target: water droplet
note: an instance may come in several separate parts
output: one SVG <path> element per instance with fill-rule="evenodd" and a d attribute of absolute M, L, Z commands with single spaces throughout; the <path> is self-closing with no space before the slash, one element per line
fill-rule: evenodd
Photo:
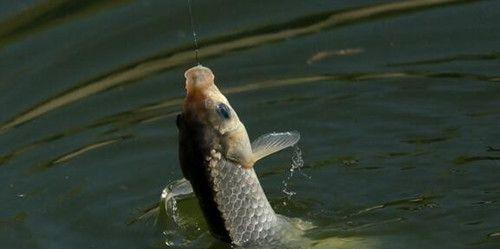
<path fill-rule="evenodd" d="M 297 193 L 290 188 L 289 183 L 294 176 L 294 175 L 296 171 L 301 173 L 301 175 L 309 179 L 312 178 L 301 171 L 304 165 L 304 161 L 302 157 L 302 152 L 298 146 L 294 146 L 294 149 L 292 157 L 292 161 L 291 166 L 286 177 L 282 182 L 283 187 L 282 191 L 285 195 L 286 200 L 282 202 L 284 206 L 286 206 L 288 201 L 295 195 Z"/>

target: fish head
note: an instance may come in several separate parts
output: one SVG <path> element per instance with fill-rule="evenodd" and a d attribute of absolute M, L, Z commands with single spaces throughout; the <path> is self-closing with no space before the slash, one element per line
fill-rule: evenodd
<path fill-rule="evenodd" d="M 233 161 L 247 168 L 253 166 L 251 145 L 245 127 L 225 96 L 218 89 L 214 81 L 215 77 L 212 71 L 206 67 L 199 65 L 189 69 L 185 72 L 186 84 L 186 91 L 187 93 L 183 108 L 183 112 L 187 119 L 198 123 L 204 126 L 208 129 L 213 129 L 217 135 L 217 139 L 221 144 L 225 158 Z"/>
<path fill-rule="evenodd" d="M 184 113 L 188 113 L 191 118 L 203 124 L 211 127 L 218 131 L 223 135 L 227 133 L 238 129 L 242 125 L 236 113 L 225 96 L 221 93 L 215 84 L 213 72 L 209 68 L 199 65 L 188 69 L 185 73 L 187 95 L 184 104 Z"/>

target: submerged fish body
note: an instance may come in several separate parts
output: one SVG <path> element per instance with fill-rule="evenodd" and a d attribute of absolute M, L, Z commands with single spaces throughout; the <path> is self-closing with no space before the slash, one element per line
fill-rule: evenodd
<path fill-rule="evenodd" d="M 218 89 L 214 82 L 214 76 L 211 70 L 202 66 L 196 66 L 186 71 L 186 86 L 187 94 L 182 113 L 177 118 L 177 124 L 179 131 L 179 154 L 182 171 L 185 178 L 190 182 L 208 224 L 211 233 L 220 240 L 238 245 L 272 244 L 281 240 L 293 228 L 285 218 L 276 214 L 269 203 L 253 168 L 255 162 L 268 155 L 290 146 L 296 144 L 300 136 L 295 132 L 273 133 L 262 136 L 251 144 L 245 127 L 240 121 L 238 116 L 225 97 Z"/>

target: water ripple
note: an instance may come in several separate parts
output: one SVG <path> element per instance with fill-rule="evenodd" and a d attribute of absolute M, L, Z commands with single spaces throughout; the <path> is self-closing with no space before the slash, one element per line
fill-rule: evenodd
<path fill-rule="evenodd" d="M 37 4 L 26 9 L 25 10 L 10 17 L 0 23 L 0 49 L 15 41 L 23 38 L 33 33 L 49 28 L 58 24 L 64 22 L 94 13 L 96 11 L 102 11 L 128 1 L 129 0 L 107 1 L 98 1 L 94 0 L 88 1 L 58 0 L 59 1 L 49 0 Z"/>
<path fill-rule="evenodd" d="M 105 117 L 83 126 L 70 129 L 38 140 L 32 143 L 13 150 L 9 153 L 4 155 L 0 155 L 0 166 L 5 164 L 11 160 L 32 149 L 41 145 L 94 128 L 110 125 L 114 125 L 121 128 L 113 128 L 104 134 L 113 133 L 124 127 L 129 127 L 139 123 L 149 123 L 173 116 L 179 113 L 183 98 L 179 96 L 140 107 Z M 417 77 L 428 78 L 432 78 L 436 77 L 441 78 L 452 77 L 473 78 L 477 80 L 484 80 L 488 81 L 492 77 L 477 75 L 461 74 L 451 73 L 447 74 L 441 73 L 417 72 L 358 72 L 360 73 L 344 74 L 321 75 L 301 76 L 288 78 L 274 79 L 256 82 L 252 82 L 238 86 L 224 88 L 220 90 L 227 95 L 247 92 L 264 90 L 270 88 L 285 87 L 323 82 L 327 81 L 336 82 L 346 81 L 351 82 L 358 82 L 383 79 L 413 78 Z M 408 140 L 408 143 L 428 143 L 444 140 L 439 138 L 432 138 L 428 141 L 422 138 L 418 141 Z M 8 123 L 0 128 L 0 134 L 11 128 L 14 124 Z M 30 117 L 36 117 L 34 113 L 30 113 Z M 24 119 L 28 116 L 21 116 L 20 118 Z M 18 119 L 16 123 L 21 122 Z"/>
<path fill-rule="evenodd" d="M 343 25 L 352 24 L 376 18 L 387 18 L 394 15 L 399 15 L 410 12 L 470 1 L 450 0 L 418 0 L 375 5 L 339 11 L 333 11 L 300 18 L 283 24 L 269 26 L 258 29 L 221 37 L 200 43 L 199 58 L 216 57 L 228 52 L 260 46 L 296 37 L 317 33 L 324 30 Z M 56 109 L 80 100 L 89 96 L 123 84 L 133 82 L 143 78 L 151 76 L 166 70 L 192 62 L 192 51 L 188 45 L 174 50 L 163 55 L 152 57 L 129 65 L 102 76 L 62 93 L 39 104 L 13 118 L 0 126 L 0 133 L 4 132 Z"/>
<path fill-rule="evenodd" d="M 32 168 L 29 172 L 37 172 L 49 169 L 62 164 L 66 163 L 71 160 L 86 153 L 118 142 L 131 138 L 131 136 L 122 136 L 122 137 L 105 140 L 86 145 L 64 154 L 48 162 L 37 165 Z"/>

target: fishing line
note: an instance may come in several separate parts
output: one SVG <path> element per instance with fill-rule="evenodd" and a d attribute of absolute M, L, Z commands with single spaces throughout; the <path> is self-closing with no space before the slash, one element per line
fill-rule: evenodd
<path fill-rule="evenodd" d="M 195 51 L 195 58 L 199 66 L 200 64 L 201 66 L 198 55 L 199 51 L 198 42 L 198 37 L 196 31 L 193 13 L 192 9 L 192 5 L 191 0 L 187 0 L 188 4 L 189 15 L 190 17 L 190 22 L 193 38 L 194 39 L 193 43 Z"/>

